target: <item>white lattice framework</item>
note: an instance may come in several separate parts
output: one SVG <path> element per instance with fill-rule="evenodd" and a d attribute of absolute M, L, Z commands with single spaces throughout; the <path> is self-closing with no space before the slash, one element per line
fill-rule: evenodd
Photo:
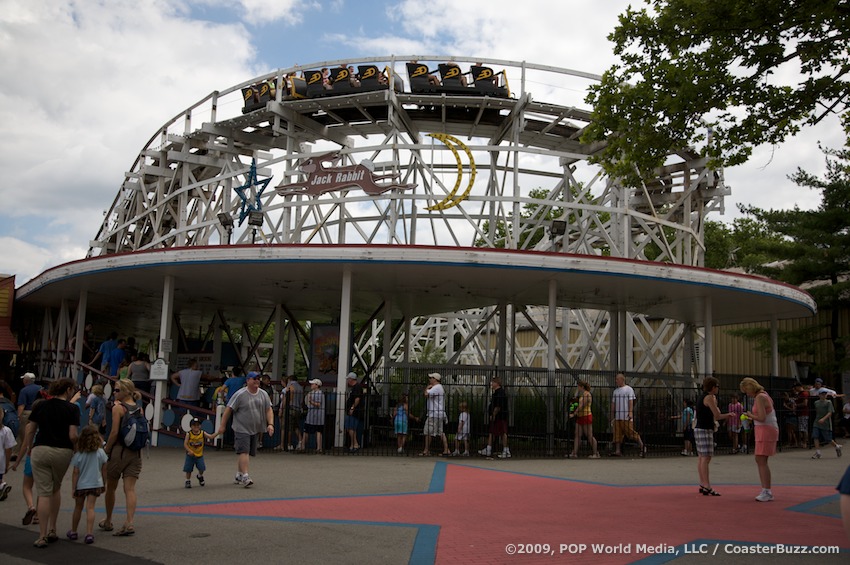
<path fill-rule="evenodd" d="M 582 102 L 588 86 L 600 77 L 571 70 L 503 60 L 489 60 L 485 64 L 505 72 L 513 97 L 427 95 L 410 93 L 405 60 L 475 62 L 471 58 L 422 55 L 318 62 L 307 66 L 285 68 L 209 95 L 165 124 L 145 146 L 132 166 L 89 249 L 89 256 L 162 248 L 235 244 L 392 244 L 462 247 L 479 246 L 589 254 L 701 266 L 703 262 L 703 226 L 707 213 L 721 211 L 727 191 L 721 171 L 709 169 L 704 159 L 686 152 L 671 156 L 654 181 L 636 189 L 619 185 L 586 160 L 602 147 L 578 140 L 591 115 Z M 499 339 L 507 339 L 508 366 L 545 366 L 547 310 L 536 305 L 494 305 L 488 308 L 411 321 L 407 357 L 414 360 L 427 349 L 443 351 L 447 360 L 471 364 L 498 364 Z M 300 70 L 363 63 L 385 65 L 406 88 L 315 99 L 288 99 L 282 87 L 264 108 L 243 115 L 241 89 L 272 78 L 280 85 L 286 76 Z M 300 159 L 338 149 L 347 165 L 369 159 L 377 174 L 394 174 L 417 188 L 370 196 L 357 189 L 312 196 L 280 196 L 270 187 L 304 179 L 297 167 Z M 635 371 L 689 372 L 694 329 L 668 320 L 648 320 L 638 313 L 625 314 L 627 353 L 623 368 Z M 577 368 L 608 368 L 611 312 L 561 309 L 559 315 L 559 365 Z M 273 178 L 260 200 L 264 224 L 257 232 L 239 222 L 243 204 L 233 188 L 246 185 L 253 161 L 260 179 Z M 384 321 L 375 319 L 356 347 L 366 357 L 381 344 Z M 468 196 L 456 205 L 429 211 L 472 179 Z M 450 134 L 469 150 L 456 153 L 428 133 Z M 393 337 L 392 360 L 406 358 L 402 333 Z M 231 235 L 219 219 L 221 214 L 237 219 Z M 564 235 L 552 234 L 552 219 L 566 222 Z M 257 196 L 255 186 L 246 188 L 251 199 Z"/>

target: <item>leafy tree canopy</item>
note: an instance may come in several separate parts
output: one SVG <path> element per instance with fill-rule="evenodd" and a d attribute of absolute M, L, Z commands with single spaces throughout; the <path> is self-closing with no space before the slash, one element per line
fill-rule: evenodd
<path fill-rule="evenodd" d="M 633 185 L 650 176 L 670 153 L 692 147 L 711 157 L 716 165 L 734 165 L 746 161 L 755 145 L 780 142 L 803 126 L 817 123 L 830 113 L 847 113 L 850 82 L 850 3 L 843 0 L 647 0 L 650 10 L 629 8 L 619 19 L 619 25 L 609 37 L 621 62 L 604 73 L 602 82 L 592 88 L 587 100 L 594 106 L 593 120 L 582 136 L 584 142 L 608 141 L 605 149 L 594 157 L 611 174 Z"/>
<path fill-rule="evenodd" d="M 819 206 L 812 210 L 802 210 L 795 206 L 792 210 L 765 210 L 753 207 L 742 208 L 754 221 L 766 227 L 769 233 L 778 234 L 780 238 L 762 238 L 754 241 L 754 252 L 780 260 L 772 263 L 760 263 L 753 261 L 750 270 L 796 285 L 805 286 L 815 299 L 820 310 L 830 312 L 829 338 L 834 356 L 829 368 L 834 371 L 846 369 L 848 337 L 842 333 L 839 316 L 840 310 L 850 308 L 850 214 L 846 213 L 850 205 L 850 144 L 843 150 L 825 150 L 827 165 L 824 177 L 820 178 L 799 169 L 791 178 L 799 186 L 820 191 L 822 199 Z"/>

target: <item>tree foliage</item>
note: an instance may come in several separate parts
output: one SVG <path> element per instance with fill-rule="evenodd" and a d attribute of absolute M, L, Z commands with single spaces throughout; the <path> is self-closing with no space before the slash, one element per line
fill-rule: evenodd
<path fill-rule="evenodd" d="M 769 254 L 766 250 L 771 248 L 776 244 L 782 241 L 782 235 L 772 231 L 763 221 L 750 217 L 736 218 L 730 226 L 721 222 L 711 221 L 706 221 L 704 238 L 705 250 L 705 256 L 704 267 L 718 269 L 741 268 L 748 272 L 755 272 L 758 267 L 778 259 L 776 255 Z"/>
<path fill-rule="evenodd" d="M 608 141 L 605 149 L 593 157 L 611 174 L 634 186 L 651 175 L 670 153 L 691 148 L 711 157 L 716 165 L 734 165 L 746 161 L 755 145 L 779 142 L 796 133 L 801 126 L 818 122 L 831 113 L 846 113 L 850 86 L 850 4 L 843 0 L 645 0 L 652 10 L 629 8 L 619 19 L 619 25 L 609 37 L 621 62 L 605 72 L 601 83 L 592 88 L 587 101 L 594 106 L 593 119 L 583 134 L 583 142 Z"/>
<path fill-rule="evenodd" d="M 790 178 L 801 187 L 821 192 L 821 204 L 814 210 L 802 210 L 795 206 L 792 210 L 765 210 L 753 207 L 742 208 L 747 214 L 780 238 L 763 239 L 756 242 L 755 251 L 780 261 L 752 265 L 751 270 L 805 288 L 815 299 L 820 310 L 830 312 L 829 336 L 834 356 L 830 363 L 832 371 L 846 369 L 848 338 L 840 333 L 839 310 L 850 308 L 850 215 L 847 211 L 850 206 L 850 144 L 843 150 L 825 150 L 827 167 L 824 178 L 819 178 L 800 169 Z"/>
<path fill-rule="evenodd" d="M 553 219 L 561 218 L 565 209 L 561 207 L 544 207 L 537 203 L 525 203 L 520 213 L 520 232 L 518 236 L 517 249 L 533 249 L 546 235 L 546 230 Z M 512 228 L 511 213 L 507 222 L 499 221 L 493 226 L 494 231 L 494 248 L 505 248 L 507 240 L 513 239 Z M 549 192 L 541 187 L 529 191 L 529 199 L 544 200 L 548 198 Z M 475 247 L 487 247 L 487 241 L 483 238 L 477 238 L 474 243 Z M 490 221 L 485 221 L 482 225 L 482 230 L 487 233 L 490 228 Z M 567 220 L 574 221 L 574 217 Z"/>

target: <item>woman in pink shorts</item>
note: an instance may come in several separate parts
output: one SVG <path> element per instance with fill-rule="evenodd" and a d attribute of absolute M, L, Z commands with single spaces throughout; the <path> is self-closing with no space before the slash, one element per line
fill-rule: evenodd
<path fill-rule="evenodd" d="M 755 422 L 755 457 L 762 489 L 761 493 L 756 497 L 756 501 L 763 502 L 772 501 L 774 497 L 771 490 L 771 474 L 768 464 L 768 457 L 776 454 L 776 447 L 779 435 L 779 430 L 775 411 L 772 400 L 763 387 L 754 379 L 747 377 L 740 382 L 740 390 L 753 400 L 752 410 L 744 413 Z"/>

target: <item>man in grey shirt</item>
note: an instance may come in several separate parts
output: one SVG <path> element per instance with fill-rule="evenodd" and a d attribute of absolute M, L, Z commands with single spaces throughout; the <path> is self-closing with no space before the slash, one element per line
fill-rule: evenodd
<path fill-rule="evenodd" d="M 228 402 L 223 414 L 219 430 L 220 435 L 225 432 L 228 420 L 233 415 L 234 444 L 237 455 L 237 473 L 234 482 L 248 488 L 253 484 L 248 472 L 249 456 L 256 456 L 259 435 L 265 430 L 271 438 L 274 433 L 274 414 L 270 398 L 266 392 L 260 388 L 260 375 L 256 373 L 249 373 L 245 387 L 237 391 Z"/>
<path fill-rule="evenodd" d="M 214 378 L 201 372 L 198 368 L 198 362 L 194 358 L 189 360 L 188 367 L 171 375 L 171 381 L 179 387 L 177 398 L 179 402 L 196 406 L 200 406 L 200 380 L 210 381 Z"/>

